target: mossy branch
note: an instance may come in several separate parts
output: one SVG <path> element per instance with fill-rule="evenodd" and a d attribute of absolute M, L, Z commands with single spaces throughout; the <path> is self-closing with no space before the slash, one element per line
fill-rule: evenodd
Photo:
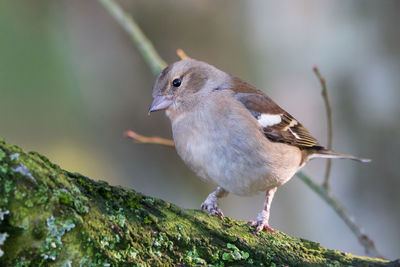
<path fill-rule="evenodd" d="M 183 210 L 176 206 L 162 200 L 140 194 L 130 189 L 112 186 L 102 181 L 96 182 L 77 173 L 73 173 L 63 170 L 43 156 L 35 152 L 26 153 L 16 146 L 6 143 L 0 138 L 0 247 L 3 253 L 0 259 L 0 266 L 147 266 L 202 265 L 225 266 L 229 265 L 244 266 L 297 266 L 301 265 L 332 266 L 395 266 L 400 264 L 399 260 L 392 262 L 376 258 L 361 257 L 323 248 L 317 243 L 288 236 L 278 231 L 275 235 L 268 232 L 255 233 L 245 222 L 228 219 L 222 220 L 197 210 Z"/>

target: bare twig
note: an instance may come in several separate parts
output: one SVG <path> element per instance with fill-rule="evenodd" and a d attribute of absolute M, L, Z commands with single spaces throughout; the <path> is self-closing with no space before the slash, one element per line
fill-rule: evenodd
<path fill-rule="evenodd" d="M 367 236 L 362 230 L 360 226 L 356 223 L 353 217 L 349 215 L 349 214 L 342 204 L 323 186 L 317 184 L 309 177 L 303 172 L 299 171 L 296 175 L 306 184 L 332 207 L 338 215 L 346 224 L 350 229 L 356 236 L 361 244 L 365 249 L 366 253 L 380 258 L 384 258 L 380 252 L 377 249 L 372 239 Z"/>
<path fill-rule="evenodd" d="M 135 143 L 150 144 L 154 144 L 167 146 L 174 147 L 174 141 L 169 139 L 164 138 L 155 136 L 153 137 L 149 137 L 138 134 L 136 132 L 128 130 L 129 131 L 125 131 L 124 135 L 129 138 L 133 139 Z"/>
<path fill-rule="evenodd" d="M 114 18 L 124 29 L 129 35 L 132 39 L 142 55 L 151 69 L 153 74 L 156 75 L 160 73 L 167 65 L 165 61 L 161 58 L 151 42 L 147 38 L 139 27 L 133 19 L 121 9 L 119 5 L 115 1 L 111 0 L 99 0 Z"/>
<path fill-rule="evenodd" d="M 363 233 L 359 225 L 355 221 L 348 213 L 344 207 L 330 192 L 329 179 L 331 168 L 332 160 L 328 158 L 325 173 L 325 177 L 322 186 L 317 184 L 303 172 L 298 172 L 297 176 L 311 188 L 315 192 L 322 198 L 334 209 L 338 216 L 342 218 L 346 224 L 356 236 L 361 244 L 365 249 L 367 254 L 371 251 L 378 257 L 383 258 L 382 254 L 377 250 L 373 241 L 367 235 Z M 332 150 L 332 132 L 333 134 L 332 125 L 332 115 L 331 108 L 328 95 L 326 82 L 325 78 L 320 74 L 319 70 L 316 65 L 313 70 L 320 82 L 322 90 L 321 93 L 324 101 L 326 112 L 327 121 L 328 143 L 328 149 Z"/>
<path fill-rule="evenodd" d="M 190 57 L 181 49 L 177 49 L 176 53 L 181 60 L 190 59 Z"/>
<path fill-rule="evenodd" d="M 113 0 L 99 0 L 111 14 L 123 27 L 129 34 L 141 53 L 144 57 L 155 75 L 159 73 L 167 65 L 158 54 L 149 40 L 145 37 L 143 33 L 134 21 L 126 14 L 122 10 Z M 329 171 L 328 166 L 327 168 L 324 185 L 320 186 L 311 180 L 307 175 L 302 172 L 298 172 L 297 175 L 302 181 L 328 203 L 345 222 L 347 226 L 351 229 L 368 253 L 372 251 L 378 256 L 384 258 L 377 250 L 372 240 L 362 232 L 361 228 L 357 225 L 345 209 L 333 195 L 328 190 L 329 186 L 324 186 L 328 185 Z M 140 135 L 132 131 L 126 131 L 125 135 L 138 143 L 155 144 L 169 146 L 174 146 L 173 140 L 171 140 L 159 137 L 148 137 Z M 320 74 L 317 68 L 313 69 L 322 84 L 322 93 L 325 103 L 328 120 L 328 148 L 331 149 L 332 143 L 332 128 L 330 104 L 327 96 L 326 83 L 324 78 Z M 176 52 L 181 59 L 189 58 L 183 51 L 179 50 Z"/>
<path fill-rule="evenodd" d="M 327 121 L 328 143 L 327 147 L 330 151 L 332 148 L 332 117 L 331 108 L 328 96 L 326 81 L 324 77 L 322 77 L 316 65 L 313 69 L 313 70 L 320 82 L 322 90 L 321 93 L 324 101 L 326 112 Z M 327 163 L 325 172 L 325 176 L 324 180 L 323 185 L 325 189 L 329 190 L 329 179 L 331 168 L 332 163 L 332 159 L 327 159 Z"/>

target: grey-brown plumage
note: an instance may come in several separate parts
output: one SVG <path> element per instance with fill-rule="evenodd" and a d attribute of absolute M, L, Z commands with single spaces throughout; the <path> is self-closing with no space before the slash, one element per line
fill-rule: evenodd
<path fill-rule="evenodd" d="M 209 195 L 201 207 L 214 215 L 222 215 L 216 200 L 230 192 L 240 195 L 251 195 L 261 191 L 266 192 L 266 200 L 264 208 L 254 224 L 258 231 L 265 229 L 271 230 L 268 225 L 270 205 L 277 187 L 285 183 L 310 159 L 318 157 L 347 158 L 365 162 L 369 160 L 327 150 L 312 136 L 305 127 L 261 91 L 251 85 L 204 62 L 188 59 L 171 64 L 158 76 L 153 89 L 154 100 L 149 112 L 165 109 L 171 121 L 174 140 L 177 152 L 186 164 L 200 177 L 218 185 L 217 190 Z"/>

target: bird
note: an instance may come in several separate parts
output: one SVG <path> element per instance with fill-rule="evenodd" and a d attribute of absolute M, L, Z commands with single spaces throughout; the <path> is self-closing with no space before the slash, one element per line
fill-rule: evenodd
<path fill-rule="evenodd" d="M 148 113 L 164 110 L 171 121 L 173 138 L 177 153 L 188 167 L 204 180 L 217 185 L 217 189 L 208 195 L 206 199 L 201 205 L 201 209 L 212 215 L 225 218 L 218 204 L 218 199 L 226 196 L 230 193 L 242 196 L 249 196 L 265 192 L 264 207 L 255 220 L 249 222 L 257 232 L 264 230 L 275 233 L 269 225 L 271 204 L 277 188 L 288 181 L 312 158 L 342 158 L 365 162 L 370 160 L 332 151 L 321 145 L 300 122 L 282 108 L 263 92 L 250 84 L 205 62 L 189 58 L 178 61 L 167 66 L 157 77 L 152 92 L 153 100 Z"/>

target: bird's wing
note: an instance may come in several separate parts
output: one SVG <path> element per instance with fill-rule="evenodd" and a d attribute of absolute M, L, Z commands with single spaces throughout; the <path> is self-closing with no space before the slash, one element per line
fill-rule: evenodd
<path fill-rule="evenodd" d="M 259 122 L 263 129 L 265 136 L 269 139 L 276 142 L 282 142 L 302 148 L 322 148 L 317 141 L 309 132 L 305 127 L 292 116 L 280 107 L 270 98 L 261 91 L 249 84 L 244 82 L 237 78 L 233 78 L 233 85 L 231 89 L 235 92 L 235 98 L 243 104 Z"/>

